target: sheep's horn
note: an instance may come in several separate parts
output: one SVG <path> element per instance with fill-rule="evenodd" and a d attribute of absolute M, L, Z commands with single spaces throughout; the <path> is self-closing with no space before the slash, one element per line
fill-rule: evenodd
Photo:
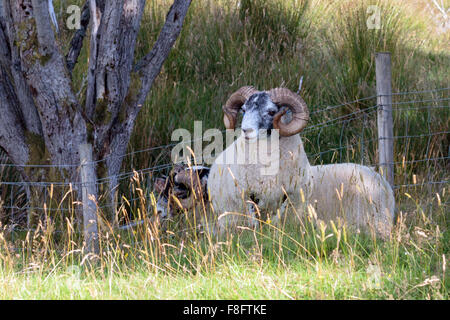
<path fill-rule="evenodd" d="M 290 108 L 292 112 L 292 120 L 288 124 L 284 124 L 280 121 L 282 116 L 286 113 L 286 109 L 279 112 L 274 116 L 273 125 L 274 129 L 279 129 L 280 136 L 291 136 L 296 134 L 302 131 L 306 126 L 309 120 L 309 111 L 307 106 L 303 99 L 297 94 L 293 92 L 286 88 L 277 88 L 267 91 L 272 101 L 272 102 L 280 106 L 286 106 Z"/>
<path fill-rule="evenodd" d="M 237 115 L 240 109 L 247 99 L 254 94 L 260 92 L 251 86 L 244 86 L 232 94 L 223 107 L 224 117 L 224 124 L 227 129 L 234 129 L 236 124 Z"/>
<path fill-rule="evenodd" d="M 191 172 L 187 170 L 184 170 L 177 173 L 174 178 L 176 182 L 184 185 L 185 187 L 190 188 L 193 186 L 194 181 L 192 181 L 196 179 L 196 173 L 194 172 L 192 172 L 192 178 L 191 176 Z"/>
<path fill-rule="evenodd" d="M 204 191 L 204 187 L 201 180 L 199 175 L 197 172 L 190 170 L 185 170 L 178 173 L 175 178 L 175 181 L 182 184 L 195 193 L 195 198 L 202 197 L 203 191 Z"/>

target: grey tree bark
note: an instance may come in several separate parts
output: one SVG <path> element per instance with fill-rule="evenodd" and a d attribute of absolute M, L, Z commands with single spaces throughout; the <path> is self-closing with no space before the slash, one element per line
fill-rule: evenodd
<path fill-rule="evenodd" d="M 118 182 L 116 177 L 120 170 L 123 155 L 126 151 L 135 122 L 156 77 L 180 33 L 191 0 L 175 0 L 166 17 L 166 21 L 152 50 L 134 66 L 135 47 L 146 0 L 87 0 L 82 13 L 81 29 L 75 32 L 69 53 L 63 54 L 49 16 L 48 2 L 39 0 L 0 0 L 0 144 L 14 164 L 23 165 L 35 164 L 64 165 L 71 164 L 75 166 L 55 169 L 51 172 L 28 167 L 20 169 L 24 181 L 54 181 L 77 182 L 80 178 L 76 167 L 79 163 L 78 145 L 90 142 L 94 147 L 94 160 L 107 159 L 97 170 L 100 177 L 110 177 L 109 189 L 113 191 Z M 90 44 L 87 87 L 86 95 L 79 100 L 73 89 L 71 73 L 78 59 L 83 41 L 89 29 Z"/>

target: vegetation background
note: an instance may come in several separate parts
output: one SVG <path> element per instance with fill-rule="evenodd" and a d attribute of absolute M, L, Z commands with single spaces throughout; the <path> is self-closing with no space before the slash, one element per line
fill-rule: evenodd
<path fill-rule="evenodd" d="M 63 232 L 57 233 L 48 225 L 33 233 L 10 232 L 7 225 L 0 228 L 0 299 L 140 298 L 245 299 L 357 299 L 364 298 L 425 299 L 448 299 L 450 279 L 448 275 L 450 248 L 448 185 L 444 184 L 430 194 L 418 189 L 403 193 L 398 205 L 401 214 L 392 238 L 384 243 L 362 235 L 350 235 L 341 225 L 323 225 L 311 218 L 300 218 L 303 228 L 288 223 L 279 228 L 263 220 L 261 230 L 229 235 L 226 242 L 217 242 L 208 234 L 199 234 L 187 228 L 195 226 L 186 213 L 185 221 L 176 221 L 165 230 L 159 230 L 151 221 L 131 232 L 103 234 L 101 256 L 96 269 L 86 263 L 80 240 L 69 222 Z M 171 132 L 179 127 L 193 131 L 193 120 L 203 121 L 203 129 L 223 127 L 221 106 L 235 89 L 250 84 L 260 89 L 285 86 L 296 92 L 300 77 L 304 77 L 301 94 L 312 111 L 375 95 L 375 52 L 389 51 L 392 56 L 392 92 L 411 92 L 449 87 L 450 43 L 449 23 L 430 1 L 282 0 L 199 0 L 192 3 L 182 33 L 156 81 L 140 116 L 129 148 L 130 152 L 171 143 Z M 422 133 L 424 129 L 447 132 L 449 127 L 448 99 L 446 107 L 426 115 L 420 111 L 410 112 L 407 127 L 403 113 L 395 117 L 394 135 L 400 136 L 408 132 Z M 151 48 L 162 26 L 171 0 L 149 0 L 143 20 L 136 56 L 137 60 Z M 450 140 L 448 134 L 437 137 L 431 150 L 425 150 L 423 142 L 410 143 L 407 155 L 403 144 L 396 145 L 396 162 L 406 158 L 421 159 L 448 155 Z M 315 132 L 305 133 L 306 149 L 310 154 L 342 145 L 341 127 L 329 127 L 316 139 Z M 169 162 L 170 149 L 136 154 L 127 158 L 123 169 L 127 171 Z M 338 159 L 332 155 L 309 159 L 313 163 L 367 159 L 367 164 L 376 164 L 376 144 L 368 145 L 367 154 L 352 153 Z M 313 121 L 321 122 L 376 105 L 376 99 L 363 103 L 353 103 L 318 116 Z M 77 92 L 84 93 L 89 41 L 87 39 L 74 74 Z M 423 165 L 396 168 L 396 177 L 422 180 L 425 170 L 429 179 L 431 170 Z M 345 144 L 353 144 L 352 133 L 367 129 L 367 135 L 376 134 L 376 121 L 368 124 L 354 121 L 346 135 Z M 380 29 L 367 29 L 368 5 L 376 5 L 381 11 Z M 54 1 L 61 26 L 66 19 L 65 7 L 70 4 L 83 4 L 82 0 L 65 1 Z M 431 176 L 448 181 L 448 159 L 432 168 Z M 123 188 L 139 195 L 146 183 L 136 176 Z M 142 201 L 122 209 L 137 216 L 147 215 Z M 11 168 L 1 168 L 0 181 L 11 181 L 15 175 Z M 61 44 L 68 46 L 72 31 L 61 28 Z M 9 190 L 3 186 L 0 193 L 3 203 L 9 203 Z M 433 98 L 447 98 L 449 90 L 431 94 Z M 411 93 L 407 99 L 422 100 L 424 95 Z M 443 1 L 444 8 L 449 8 L 449 1 Z"/>

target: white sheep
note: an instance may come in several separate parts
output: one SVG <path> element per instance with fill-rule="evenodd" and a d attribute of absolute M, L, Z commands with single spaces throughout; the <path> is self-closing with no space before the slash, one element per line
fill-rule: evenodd
<path fill-rule="evenodd" d="M 264 92 L 260 92 L 251 87 L 243 87 L 233 94 L 228 100 L 223 108 L 225 113 L 224 122 L 227 129 L 234 129 L 238 111 L 242 110 L 244 114 L 242 122 L 242 135 L 217 157 L 211 168 L 208 180 L 208 187 L 213 207 L 219 218 L 218 224 L 219 232 L 223 231 L 226 226 L 235 226 L 242 217 L 251 224 L 256 224 L 255 217 L 265 219 L 265 214 L 275 212 L 279 209 L 284 212 L 288 197 L 293 201 L 299 202 L 301 189 L 306 195 L 311 189 L 310 166 L 303 148 L 303 144 L 298 133 L 306 126 L 309 116 L 307 106 L 301 97 L 284 88 L 279 88 Z M 281 106 L 287 106 L 292 112 L 292 121 L 286 124 L 281 119 L 287 110 Z M 271 159 L 277 163 L 273 172 L 267 172 L 268 166 L 267 159 Z M 280 139 L 269 139 L 273 129 L 278 129 Z M 272 163 L 269 168 L 273 169 Z"/>
<path fill-rule="evenodd" d="M 395 201 L 393 191 L 388 182 L 379 174 L 369 167 L 350 163 L 345 163 L 341 164 L 337 164 L 310 166 L 313 190 L 309 199 L 309 203 L 314 208 L 318 218 L 326 222 L 332 220 L 336 223 L 339 216 L 344 221 L 346 225 L 354 230 L 360 230 L 366 233 L 376 232 L 374 233 L 383 238 L 388 238 L 391 232 L 393 225 L 395 206 Z"/>
<path fill-rule="evenodd" d="M 375 232 L 375 234 L 383 238 L 388 238 L 392 228 L 395 208 L 395 201 L 393 191 L 385 179 L 373 169 L 365 166 L 349 163 L 340 164 L 320 165 L 310 167 L 311 180 L 309 202 L 317 219 L 328 222 L 332 220 L 337 224 L 339 219 L 354 230 L 360 230 L 367 233 Z M 184 209 L 193 210 L 197 213 L 202 213 L 205 207 L 209 207 L 206 183 L 210 169 L 200 166 L 192 167 L 184 166 L 174 167 L 170 177 L 164 179 L 158 178 L 155 184 L 155 189 L 161 195 L 158 199 L 158 212 L 161 218 L 172 216 L 177 207 L 170 198 L 175 195 Z M 194 209 L 195 204 L 199 204 L 198 208 Z M 300 208 L 302 214 L 305 207 Z"/>
<path fill-rule="evenodd" d="M 352 163 L 311 166 L 310 171 L 311 182 L 308 203 L 313 209 L 317 219 L 327 222 L 332 220 L 337 224 L 339 219 L 345 223 L 347 227 L 367 233 L 375 232 L 375 234 L 383 238 L 388 238 L 392 230 L 395 207 L 395 201 L 392 189 L 386 180 L 372 168 Z M 168 207 L 168 194 L 176 193 L 176 189 L 189 189 L 196 190 L 196 200 L 192 199 L 192 194 L 179 193 L 178 198 L 185 208 L 189 210 L 193 208 L 193 203 L 200 203 L 201 207 L 196 210 L 200 212 L 207 203 L 207 193 L 205 180 L 210 172 L 205 166 L 200 169 L 185 167 L 175 170 L 174 182 L 183 184 L 184 188 L 180 188 L 174 184 L 169 191 L 162 191 L 157 203 L 164 203 L 164 207 Z M 198 174 L 201 180 L 192 179 L 189 173 L 193 170 Z M 303 213 L 304 207 L 298 208 Z M 279 215 L 272 220 L 276 221 Z"/>
<path fill-rule="evenodd" d="M 287 89 L 274 89 L 267 92 L 260 92 L 251 87 L 242 87 L 230 97 L 224 107 L 224 122 L 227 129 L 234 129 L 239 109 L 244 112 L 242 123 L 242 135 L 217 157 L 211 168 L 208 180 L 208 188 L 213 207 L 219 218 L 218 227 L 220 233 L 228 226 L 235 226 L 243 215 L 250 224 L 255 224 L 255 217 L 265 219 L 264 214 L 272 213 L 276 217 L 282 216 L 289 202 L 295 205 L 296 210 L 304 214 L 308 205 L 315 207 L 318 218 L 325 221 L 336 220 L 340 215 L 349 226 L 353 226 L 363 231 L 374 230 L 378 236 L 387 237 L 392 229 L 395 204 L 392 190 L 386 180 L 370 168 L 353 164 L 342 164 L 311 167 L 304 150 L 302 141 L 298 133 L 305 127 L 309 118 L 307 106 L 301 98 Z M 261 162 L 257 156 L 265 144 L 258 144 L 264 139 L 269 148 L 270 159 L 274 154 L 280 171 L 275 174 L 263 174 L 268 162 Z M 268 139 L 267 132 L 271 133 L 278 128 L 280 135 L 278 146 Z M 287 122 L 283 106 L 287 106 L 292 112 L 292 120 Z"/>

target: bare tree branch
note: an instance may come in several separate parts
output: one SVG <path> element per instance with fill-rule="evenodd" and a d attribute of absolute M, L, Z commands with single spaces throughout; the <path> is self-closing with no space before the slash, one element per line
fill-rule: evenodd
<path fill-rule="evenodd" d="M 6 33 L 5 32 L 5 25 L 2 20 L 1 15 L 0 18 L 0 41 L 3 45 L 0 46 L 0 63 L 6 64 L 11 63 L 11 51 Z"/>
<path fill-rule="evenodd" d="M 160 34 L 151 51 L 134 67 L 134 58 L 137 39 L 146 0 L 87 0 L 83 8 L 82 28 L 75 33 L 66 56 L 62 53 L 52 25 L 49 13 L 49 0 L 0 0 L 3 4 L 0 19 L 0 144 L 8 153 L 15 164 L 50 164 L 56 167 L 51 173 L 45 173 L 41 170 L 27 171 L 24 179 L 46 181 L 56 173 L 59 181 L 78 181 L 79 177 L 76 167 L 79 162 L 78 145 L 88 142 L 94 143 L 94 159 L 107 157 L 106 166 L 102 161 L 98 168 L 102 177 L 112 176 L 109 186 L 113 196 L 117 181 L 116 176 L 119 172 L 122 162 L 121 155 L 126 151 L 137 115 L 180 32 L 191 0 L 174 0 Z M 80 54 L 89 23 L 91 27 L 86 99 L 82 108 L 72 86 L 71 74 Z M 36 205 L 40 203 L 39 191 L 37 187 L 33 192 L 29 190 L 29 197 L 34 198 Z M 57 167 L 61 164 L 75 164 L 71 166 Z"/>
<path fill-rule="evenodd" d="M 45 141 L 45 147 L 48 157 L 41 159 L 34 159 L 34 161 L 50 161 L 54 164 L 71 164 L 79 162 L 78 151 L 78 144 L 85 142 L 86 130 L 85 124 L 79 112 L 79 104 L 72 89 L 71 80 L 65 65 L 65 60 L 56 43 L 48 12 L 48 3 L 37 0 L 22 0 L 21 3 L 11 1 L 12 16 L 14 25 L 21 25 L 15 31 L 15 42 L 19 52 L 21 72 L 32 95 L 35 107 L 38 112 L 42 130 L 42 145 Z M 71 176 L 77 172 L 66 172 Z M 61 175 L 66 178 L 71 178 L 66 175 Z M 37 41 L 39 49 L 35 46 Z M 76 176 L 72 179 L 76 182 Z"/>
<path fill-rule="evenodd" d="M 131 121 L 134 121 L 140 109 L 144 103 L 149 92 L 156 77 L 159 73 L 173 46 L 181 31 L 183 24 L 185 18 L 191 2 L 191 0 L 175 0 L 167 15 L 166 20 L 157 40 L 152 49 L 135 67 L 135 71 L 139 72 L 141 76 L 142 86 L 136 102 L 130 111 L 129 116 Z"/>
<path fill-rule="evenodd" d="M 33 12 L 36 23 L 37 37 L 39 45 L 40 50 L 42 55 L 48 55 L 52 54 L 55 50 L 56 45 L 56 41 L 53 30 L 51 27 L 51 23 L 50 19 L 48 2 L 39 0 L 32 0 Z"/>
<path fill-rule="evenodd" d="M 5 150 L 12 161 L 18 164 L 25 164 L 28 160 L 28 146 L 26 145 L 24 131 L 23 122 L 20 115 L 17 111 L 19 106 L 19 101 L 15 93 L 14 88 L 4 67 L 3 63 L 0 63 L 0 146 Z"/>
<path fill-rule="evenodd" d="M 16 107 L 20 110 L 21 117 L 24 119 L 25 125 L 24 129 L 34 134 L 42 135 L 42 129 L 39 117 L 29 88 L 25 80 L 22 68 L 22 64 L 19 49 L 15 46 L 16 40 L 16 33 L 14 24 L 12 20 L 12 15 L 10 3 L 5 0 L 3 8 L 2 27 L 4 43 L 3 50 L 4 68 L 9 71 L 12 76 L 13 84 L 16 92 L 21 92 L 17 96 L 19 102 Z"/>
<path fill-rule="evenodd" d="M 100 1 L 90 0 L 92 23 L 91 40 L 88 81 L 88 86 L 86 106 L 86 114 L 93 119 L 98 100 L 102 106 L 101 113 L 112 112 L 104 108 L 105 103 L 107 104 L 108 95 L 106 86 L 113 80 L 112 87 L 115 79 L 109 79 L 109 76 L 114 67 L 117 66 L 115 45 L 118 41 L 119 28 L 120 18 L 122 13 L 124 0 L 110 1 L 106 1 L 103 8 Z M 103 118 L 105 114 L 98 114 Z"/>
<path fill-rule="evenodd" d="M 92 23 L 91 25 L 90 46 L 90 53 L 88 71 L 87 90 L 86 97 L 86 101 L 84 113 L 86 114 L 88 118 L 92 118 L 95 102 L 95 94 L 96 90 L 95 83 L 95 74 L 97 63 L 98 48 L 99 28 L 103 10 L 104 10 L 104 1 L 98 0 L 89 0 L 90 15 Z"/>
<path fill-rule="evenodd" d="M 110 152 L 113 156 L 107 158 L 108 173 L 112 177 L 110 181 L 110 189 L 116 188 L 117 182 L 113 176 L 119 172 L 122 161 L 122 157 L 116 155 L 121 155 L 125 153 L 134 125 L 136 117 L 144 102 L 149 92 L 154 81 L 181 31 L 184 20 L 191 2 L 191 0 L 175 0 L 168 13 L 163 27 L 158 38 L 149 54 L 141 60 L 134 69 L 134 72 L 139 78 L 138 84 L 133 84 L 139 87 L 130 87 L 126 101 L 129 103 L 123 107 L 127 108 L 122 111 L 126 115 L 122 121 L 115 121 L 111 129 L 111 135 Z"/>
<path fill-rule="evenodd" d="M 109 152 L 110 129 L 121 111 L 130 86 L 130 75 L 134 59 L 135 45 L 146 0 L 123 0 L 105 4 L 97 34 L 91 37 L 91 48 L 95 47 L 96 52 L 91 52 L 91 56 L 94 60 L 90 60 L 91 67 L 89 77 L 86 110 L 87 115 L 92 118 L 95 124 L 94 131 L 95 142 L 97 150 L 103 149 L 104 154 Z"/>
<path fill-rule="evenodd" d="M 59 28 L 58 23 L 55 12 L 53 4 L 53 0 L 48 0 L 49 15 L 57 33 L 59 33 Z"/>
<path fill-rule="evenodd" d="M 109 184 L 111 203 L 114 203 L 114 196 L 118 181 L 116 176 L 120 170 L 122 162 L 122 156 L 126 151 L 133 129 L 136 117 L 154 81 L 176 40 L 179 35 L 188 9 L 191 2 L 190 0 L 175 0 L 167 16 L 165 24 L 151 52 L 143 60 L 139 65 L 139 68 L 133 68 L 130 64 L 122 69 L 122 72 L 131 71 L 131 82 L 121 110 L 121 116 L 116 118 L 109 130 L 107 155 L 109 155 L 106 159 L 107 173 L 109 177 Z M 125 33 L 129 32 L 130 40 L 123 42 L 122 46 L 129 44 L 133 44 L 134 49 L 133 31 L 139 26 L 135 22 L 132 28 L 128 28 Z M 131 57 L 131 52 L 127 52 L 130 56 L 128 63 L 132 61 Z M 125 82 L 121 86 L 126 87 Z M 135 71 L 140 68 L 140 72 Z"/>

